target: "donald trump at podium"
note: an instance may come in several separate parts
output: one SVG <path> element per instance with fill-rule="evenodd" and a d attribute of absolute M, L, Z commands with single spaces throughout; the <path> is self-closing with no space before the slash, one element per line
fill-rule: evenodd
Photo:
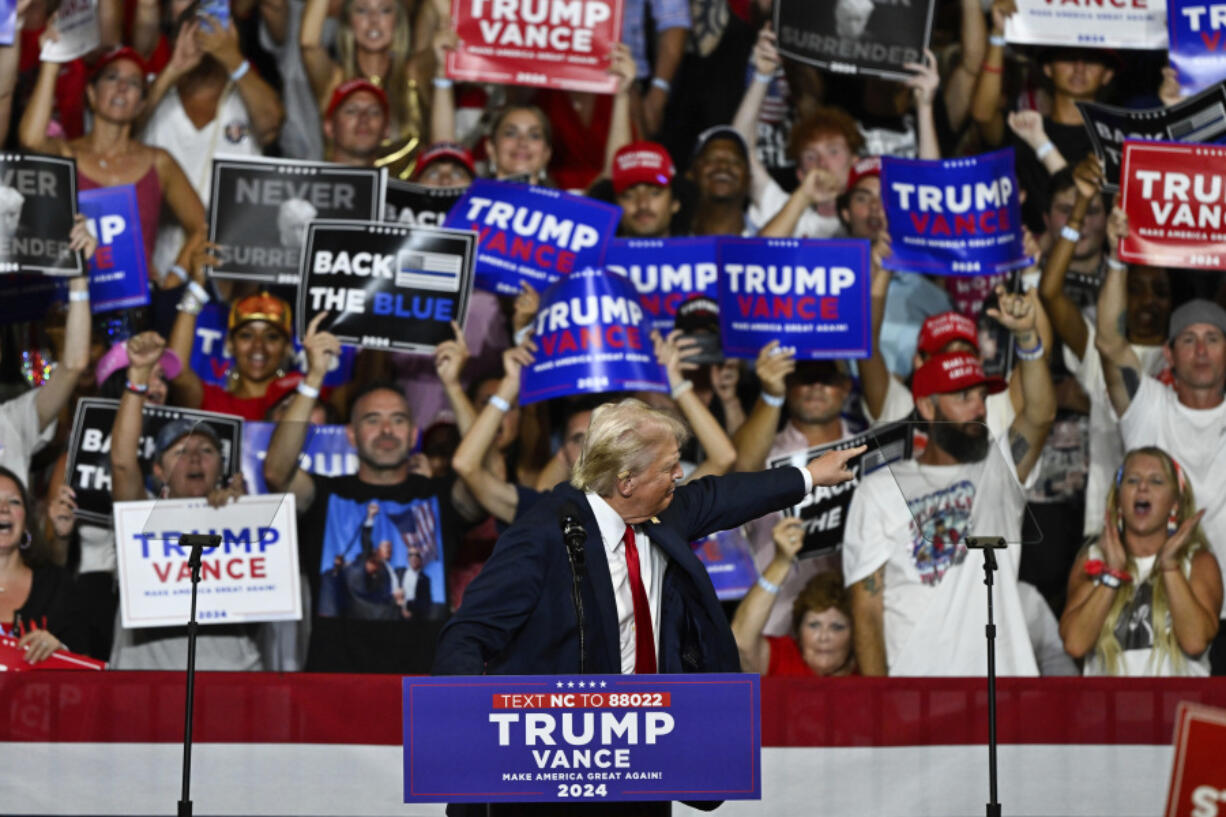
<path fill-rule="evenodd" d="M 638 400 L 628 399 L 596 408 L 571 480 L 546 493 L 500 537 L 490 558 L 465 591 L 461 606 L 442 631 L 433 669 L 435 675 L 577 674 L 740 672 L 737 646 L 708 574 L 687 543 L 799 502 L 815 486 L 837 484 L 853 478 L 845 463 L 865 450 L 861 447 L 828 453 L 802 468 L 790 467 L 704 478 L 681 487 L 680 447 L 689 435 L 681 421 Z M 578 526 L 583 530 L 579 571 L 570 567 Z M 644 804 L 619 803 L 617 813 L 645 813 Z"/>

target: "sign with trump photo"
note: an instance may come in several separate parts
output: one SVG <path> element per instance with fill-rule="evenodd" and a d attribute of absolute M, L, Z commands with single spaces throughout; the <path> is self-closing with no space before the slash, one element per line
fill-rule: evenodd
<path fill-rule="evenodd" d="M 77 208 L 76 165 L 73 159 L 0 152 L 0 273 L 32 273 L 46 275 L 78 275 L 86 272 L 82 254 L 70 250 L 70 236 Z"/>
<path fill-rule="evenodd" d="M 902 66 L 908 63 L 921 63 L 928 44 L 936 1 L 932 0 L 823 0 L 776 0 L 774 7 L 774 24 L 779 52 L 784 56 L 837 73 L 870 74 L 895 79 L 908 79 L 912 74 Z"/>
<path fill-rule="evenodd" d="M 298 285 L 308 225 L 315 220 L 329 219 L 380 220 L 383 212 L 386 181 L 386 169 L 350 167 L 329 163 L 260 158 L 217 158 L 213 160 L 208 238 L 220 245 L 218 265 L 209 269 L 211 277 L 249 281 L 264 285 Z"/>

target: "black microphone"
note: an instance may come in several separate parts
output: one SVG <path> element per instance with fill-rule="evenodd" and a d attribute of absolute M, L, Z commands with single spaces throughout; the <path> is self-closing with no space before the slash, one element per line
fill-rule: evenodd
<path fill-rule="evenodd" d="M 580 511 L 574 502 L 568 500 L 561 508 L 559 516 L 559 522 L 565 544 L 574 557 L 577 567 L 583 568 L 584 564 L 584 546 L 587 537 L 587 533 L 580 520 Z"/>

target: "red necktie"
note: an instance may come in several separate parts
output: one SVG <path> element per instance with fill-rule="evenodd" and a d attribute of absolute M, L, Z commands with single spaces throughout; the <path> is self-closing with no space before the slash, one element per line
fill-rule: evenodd
<path fill-rule="evenodd" d="M 638 551 L 635 542 L 635 533 L 632 526 L 627 525 L 623 538 L 633 604 L 636 644 L 635 669 L 636 674 L 653 674 L 657 672 L 654 638 L 650 608 L 642 580 Z"/>

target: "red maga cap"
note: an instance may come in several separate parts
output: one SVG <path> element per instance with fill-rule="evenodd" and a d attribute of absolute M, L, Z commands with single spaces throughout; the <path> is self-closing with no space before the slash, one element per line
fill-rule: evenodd
<path fill-rule="evenodd" d="M 957 340 L 964 340 L 973 346 L 977 352 L 979 348 L 978 332 L 975 322 L 961 313 L 950 311 L 930 316 L 923 322 L 917 343 L 917 349 L 924 354 L 929 356 L 942 353 L 948 344 Z"/>
<path fill-rule="evenodd" d="M 915 373 L 912 382 L 912 395 L 916 400 L 936 394 L 954 393 L 983 384 L 987 386 L 989 394 L 997 393 L 1007 388 L 1007 381 L 998 377 L 990 377 L 985 374 L 981 363 L 975 354 L 968 352 L 955 352 L 947 354 L 940 354 L 928 359 Z"/>
<path fill-rule="evenodd" d="M 338 107 L 352 94 L 363 91 L 373 94 L 379 102 L 386 116 L 389 112 L 389 104 L 385 91 L 367 79 L 359 77 L 345 81 L 338 86 L 332 94 L 324 118 L 330 118 Z"/>
<path fill-rule="evenodd" d="M 641 141 L 623 147 L 615 154 L 612 171 L 612 182 L 615 194 L 620 194 L 627 189 L 641 183 L 645 183 L 668 187 L 675 175 L 675 167 L 669 155 L 663 146 L 655 142 Z"/>

